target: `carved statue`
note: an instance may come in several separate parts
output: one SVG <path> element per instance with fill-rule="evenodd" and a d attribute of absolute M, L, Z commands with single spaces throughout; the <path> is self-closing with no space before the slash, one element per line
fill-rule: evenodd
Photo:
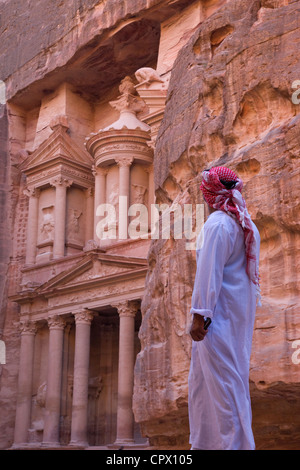
<path fill-rule="evenodd" d="M 52 238 L 54 227 L 54 223 L 53 206 L 49 206 L 42 209 L 43 216 L 43 220 L 41 224 L 40 230 L 42 239 L 44 241 L 48 240 L 52 240 Z"/>
<path fill-rule="evenodd" d="M 108 197 L 108 203 L 109 203 L 116 207 L 116 206 L 118 203 L 119 193 L 118 189 L 118 185 L 119 184 L 115 183 L 111 185 L 113 186 L 112 187 Z"/>
<path fill-rule="evenodd" d="M 93 399 L 97 399 L 99 396 L 102 390 L 103 386 L 103 381 L 101 376 L 96 376 L 98 377 L 89 378 L 88 391 L 89 397 L 91 397 Z"/>
<path fill-rule="evenodd" d="M 133 189 L 134 193 L 134 203 L 144 204 L 145 202 L 145 196 L 147 188 L 144 186 L 136 184 L 132 184 Z"/>
<path fill-rule="evenodd" d="M 41 408 L 44 408 L 45 406 L 46 400 L 46 396 L 47 386 L 46 382 L 43 382 L 39 387 L 37 391 L 36 400 L 37 405 Z"/>
<path fill-rule="evenodd" d="M 139 69 L 135 72 L 135 76 L 140 85 L 146 83 L 146 84 L 150 84 L 151 82 L 156 81 L 164 83 L 164 81 L 157 72 L 153 69 L 149 67 L 144 67 Z"/>
<path fill-rule="evenodd" d="M 80 227 L 79 220 L 82 214 L 82 212 L 77 209 L 72 209 L 70 210 L 69 221 L 69 228 L 71 233 L 79 233 Z"/>
<path fill-rule="evenodd" d="M 130 94 L 135 95 L 136 93 L 135 87 L 134 84 L 129 76 L 126 76 L 121 82 L 119 88 L 119 90 L 121 94 Z"/>

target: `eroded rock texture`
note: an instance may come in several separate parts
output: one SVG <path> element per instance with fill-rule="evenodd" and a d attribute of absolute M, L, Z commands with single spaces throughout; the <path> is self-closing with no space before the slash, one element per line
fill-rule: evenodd
<path fill-rule="evenodd" d="M 202 22 L 190 41 L 179 53 L 172 72 L 164 119 L 159 132 L 155 154 L 155 179 L 157 202 L 199 202 L 199 173 L 203 168 L 218 164 L 226 165 L 236 171 L 245 182 L 244 193 L 249 211 L 261 234 L 261 274 L 262 306 L 257 311 L 251 365 L 251 386 L 254 426 L 257 448 L 298 448 L 300 435 L 299 393 L 300 365 L 292 361 L 294 341 L 300 339 L 299 292 L 300 239 L 299 234 L 299 197 L 300 105 L 292 101 L 292 83 L 300 78 L 297 46 L 300 40 L 299 19 L 300 1 L 229 1 Z M 187 442 L 187 380 L 189 361 L 190 343 L 185 331 L 195 270 L 195 253 L 186 251 L 181 240 L 153 240 L 150 252 L 146 295 L 142 303 L 143 319 L 140 335 L 142 350 L 136 363 L 135 413 L 153 445 L 182 445 Z"/>

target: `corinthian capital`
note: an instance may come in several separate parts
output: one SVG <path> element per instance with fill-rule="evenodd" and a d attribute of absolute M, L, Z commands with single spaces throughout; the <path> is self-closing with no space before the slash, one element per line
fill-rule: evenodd
<path fill-rule="evenodd" d="M 74 314 L 76 324 L 82 324 L 82 323 L 86 324 L 90 324 L 93 319 L 94 315 L 93 312 L 90 311 L 86 309 Z"/>
<path fill-rule="evenodd" d="M 94 165 L 92 167 L 92 172 L 94 177 L 96 177 L 98 175 L 106 176 L 108 173 L 108 168 L 102 167 L 98 167 Z"/>
<path fill-rule="evenodd" d="M 21 334 L 26 334 L 35 335 L 37 332 L 37 324 L 35 321 L 27 320 L 21 320 L 19 323 L 19 327 Z"/>
<path fill-rule="evenodd" d="M 48 323 L 49 329 L 64 329 L 66 325 L 66 323 L 65 319 L 61 316 L 57 315 L 53 315 L 53 316 L 48 317 Z"/>
<path fill-rule="evenodd" d="M 133 157 L 129 156 L 122 156 L 124 157 L 119 157 L 115 159 L 116 162 L 119 167 L 123 167 L 130 166 L 132 163 L 134 159 Z"/>
<path fill-rule="evenodd" d="M 67 188 L 71 186 L 73 183 L 73 181 L 68 179 L 61 176 L 56 176 L 58 177 L 54 177 L 49 181 L 51 186 L 57 187 L 58 186 L 63 186 Z"/>
<path fill-rule="evenodd" d="M 133 301 L 123 300 L 125 301 L 121 301 L 114 303 L 112 303 L 111 306 L 117 309 L 119 316 L 135 317 L 136 314 L 139 307 L 139 302 L 137 301 Z"/>
<path fill-rule="evenodd" d="M 28 187 L 23 190 L 23 194 L 27 196 L 28 197 L 39 197 L 40 193 L 40 190 L 34 187 Z"/>

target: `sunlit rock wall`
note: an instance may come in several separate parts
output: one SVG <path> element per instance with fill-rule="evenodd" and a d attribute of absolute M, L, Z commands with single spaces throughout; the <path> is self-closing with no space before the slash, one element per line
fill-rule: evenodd
<path fill-rule="evenodd" d="M 212 165 L 226 165 L 235 170 L 244 181 L 244 194 L 249 211 L 261 234 L 261 260 L 260 264 L 262 299 L 262 306 L 257 310 L 250 372 L 254 430 L 257 448 L 298 448 L 300 435 L 300 369 L 295 352 L 296 340 L 300 339 L 299 288 L 300 243 L 299 202 L 300 105 L 295 98 L 294 82 L 300 79 L 298 48 L 300 39 L 299 18 L 300 1 L 246 1 L 226 1 L 219 9 L 203 20 L 190 41 L 180 51 L 172 72 L 164 119 L 159 132 L 155 155 L 155 182 L 157 202 L 202 203 L 199 193 L 200 171 Z M 143 319 L 140 335 L 142 349 L 136 364 L 135 402 L 135 414 L 153 445 L 187 446 L 188 432 L 187 409 L 187 380 L 189 364 L 190 342 L 185 332 L 195 271 L 195 252 L 186 251 L 183 240 L 153 240 L 150 251 L 146 294 L 142 305 Z"/>

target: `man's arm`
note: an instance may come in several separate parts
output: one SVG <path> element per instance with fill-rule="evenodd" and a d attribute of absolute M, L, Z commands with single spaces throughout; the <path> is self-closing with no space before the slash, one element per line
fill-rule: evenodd
<path fill-rule="evenodd" d="M 204 329 L 204 317 L 213 318 L 215 306 L 218 298 L 222 283 L 224 266 L 232 251 L 233 245 L 233 240 L 228 231 L 222 224 L 213 224 L 204 233 L 203 245 L 198 252 L 197 261 L 197 267 L 192 298 L 191 313 L 193 316 L 193 321 L 190 330 L 190 335 L 194 341 L 199 341 L 203 340 L 208 331 Z"/>

